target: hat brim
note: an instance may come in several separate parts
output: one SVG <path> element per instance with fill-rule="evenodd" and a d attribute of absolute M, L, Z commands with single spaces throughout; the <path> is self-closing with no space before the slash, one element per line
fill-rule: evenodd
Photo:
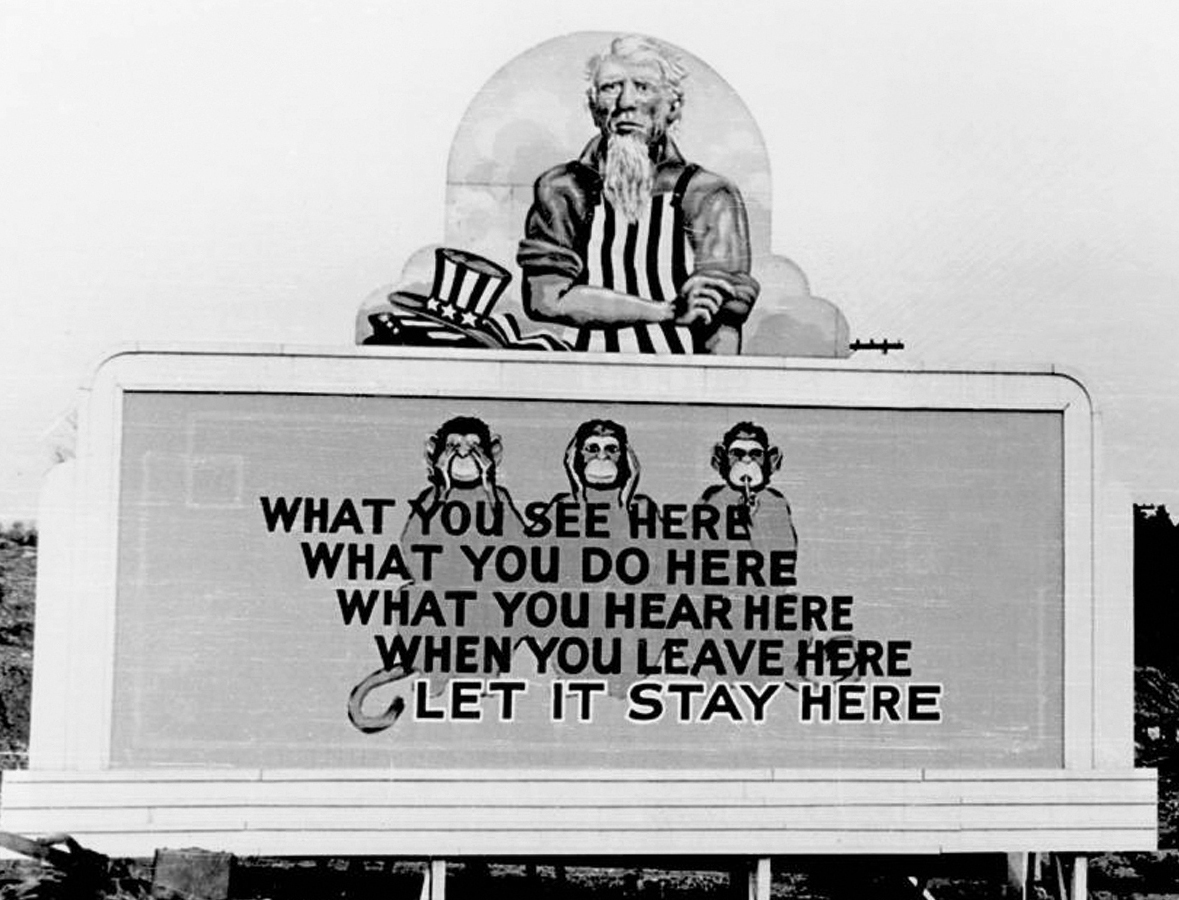
<path fill-rule="evenodd" d="M 424 309 L 429 298 L 427 294 L 403 289 L 393 291 L 387 296 L 387 300 L 393 305 L 404 308 L 414 310 L 420 310 Z"/>
<path fill-rule="evenodd" d="M 372 343 L 424 346 L 436 346 L 486 348 L 496 349 L 502 347 L 500 341 L 486 331 L 461 325 L 437 315 L 427 308 L 428 296 L 406 291 L 394 291 L 388 297 L 392 310 L 380 310 L 368 316 L 373 329 Z"/>

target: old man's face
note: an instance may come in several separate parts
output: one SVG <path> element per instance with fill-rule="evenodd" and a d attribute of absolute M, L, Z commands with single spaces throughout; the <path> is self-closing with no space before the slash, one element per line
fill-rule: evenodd
<path fill-rule="evenodd" d="M 671 111 L 671 97 L 664 84 L 659 66 L 655 62 L 611 57 L 602 63 L 595 80 L 595 94 L 591 105 L 594 121 L 605 135 L 628 135 L 649 145 L 666 132 Z"/>

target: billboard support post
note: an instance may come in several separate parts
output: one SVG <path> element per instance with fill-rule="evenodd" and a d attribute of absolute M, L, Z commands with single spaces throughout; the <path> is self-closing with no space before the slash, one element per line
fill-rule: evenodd
<path fill-rule="evenodd" d="M 1009 888 L 1010 900 L 1029 900 L 1029 882 L 1034 881 L 1033 862 L 1033 855 L 1022 851 L 1021 853 L 1006 853 L 1007 867 L 1007 883 Z"/>
<path fill-rule="evenodd" d="M 423 885 L 419 900 L 445 900 L 446 888 L 447 864 L 445 859 L 427 859 L 425 867 Z"/>
<path fill-rule="evenodd" d="M 759 857 L 753 860 L 749 873 L 748 886 L 748 900 L 769 900 L 772 881 L 772 870 L 770 857 Z"/>

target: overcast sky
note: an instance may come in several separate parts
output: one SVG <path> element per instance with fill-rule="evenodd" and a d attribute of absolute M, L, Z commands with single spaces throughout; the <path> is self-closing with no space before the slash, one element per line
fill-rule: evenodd
<path fill-rule="evenodd" d="M 913 366 L 1061 364 L 1082 374 L 1101 409 L 1107 479 L 1124 484 L 1135 501 L 1179 502 L 1179 3 L 991 2 L 647 2 L 447 4 L 365 3 L 0 2 L 0 521 L 31 517 L 60 423 L 105 352 L 130 341 L 349 343 L 356 307 L 374 287 L 395 280 L 410 253 L 442 238 L 446 156 L 466 105 L 497 68 L 541 41 L 577 30 L 639 31 L 661 37 L 707 61 L 745 100 L 763 133 L 773 168 L 774 249 L 803 267 L 813 291 L 842 307 L 854 336 L 904 338 Z"/>

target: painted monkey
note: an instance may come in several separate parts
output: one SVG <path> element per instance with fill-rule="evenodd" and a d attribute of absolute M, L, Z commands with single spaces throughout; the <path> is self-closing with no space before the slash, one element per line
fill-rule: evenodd
<path fill-rule="evenodd" d="M 638 458 L 629 442 L 626 430 L 621 424 L 605 419 L 594 419 L 581 423 L 567 447 L 565 455 L 565 466 L 573 497 L 581 501 L 605 499 L 607 493 L 618 506 L 627 507 L 633 500 L 640 473 Z"/>
<path fill-rule="evenodd" d="M 459 416 L 446 421 L 425 441 L 425 455 L 428 477 L 436 492 L 444 496 L 456 488 L 464 490 L 480 486 L 490 499 L 495 499 L 495 470 L 502 456 L 502 442 L 500 436 L 492 433 L 487 425 L 479 417 Z"/>
<path fill-rule="evenodd" d="M 611 523 L 607 529 L 614 540 L 629 541 L 629 514 L 638 511 L 648 515 L 656 507 L 651 498 L 636 492 L 640 474 L 640 464 L 625 427 L 619 423 L 608 419 L 590 419 L 579 425 L 565 449 L 564 466 L 571 490 L 557 494 L 546 504 L 529 504 L 530 524 L 529 533 L 537 537 L 547 533 L 551 526 L 558 507 L 592 505 L 608 511 Z"/>
<path fill-rule="evenodd" d="M 771 444 L 764 428 L 752 422 L 742 421 L 730 428 L 712 449 L 711 464 L 721 478 L 723 483 L 710 486 L 703 493 L 700 503 L 715 506 L 724 513 L 727 507 L 741 506 L 748 517 L 751 541 L 755 544 L 775 549 L 797 549 L 797 537 L 788 500 L 770 483 L 782 466 L 783 456 L 779 448 Z"/>
<path fill-rule="evenodd" d="M 437 542 L 459 541 L 472 545 L 476 538 L 496 539 L 518 537 L 523 533 L 522 521 L 508 490 L 497 483 L 497 476 L 503 452 L 502 441 L 481 418 L 471 416 L 458 416 L 445 422 L 425 440 L 424 453 L 429 484 L 411 503 L 411 512 L 402 536 L 402 546 L 422 540 Z"/>

